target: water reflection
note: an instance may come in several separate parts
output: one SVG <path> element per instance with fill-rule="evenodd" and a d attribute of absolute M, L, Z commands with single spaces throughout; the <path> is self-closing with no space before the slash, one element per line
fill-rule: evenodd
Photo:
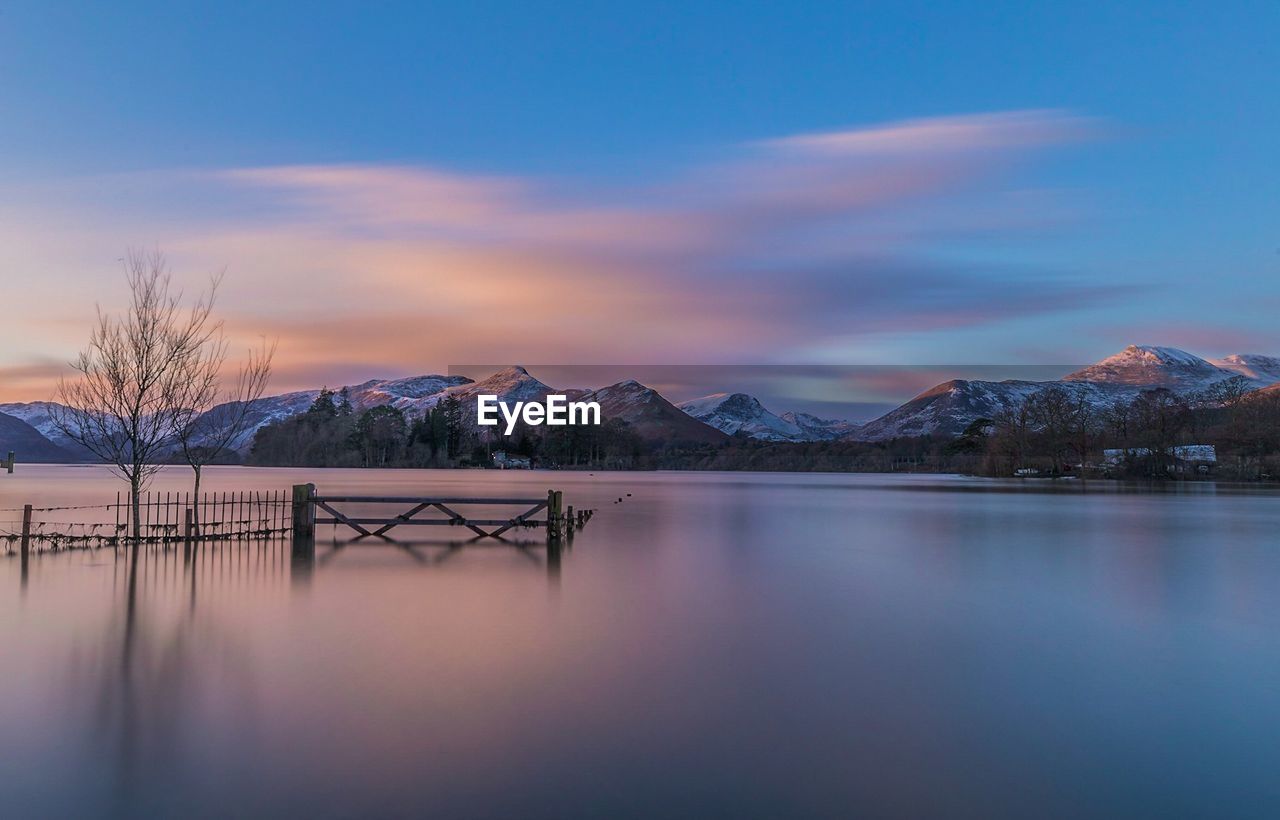
<path fill-rule="evenodd" d="M 344 559 L 360 562 L 360 552 L 401 556 L 396 573 L 443 568 L 470 552 L 509 552 L 524 565 L 542 571 L 553 586 L 558 585 L 567 548 L 524 541 L 444 541 L 392 542 L 378 547 L 334 540 L 317 548 L 298 550 L 287 539 L 243 544 L 197 543 L 191 548 L 146 546 L 138 550 L 100 551 L 100 560 L 112 562 L 112 604 L 96 638 L 82 633 L 66 655 L 62 706 L 83 728 L 83 753 L 93 761 L 104 815 L 131 816 L 160 793 L 177 792 L 204 776 L 190 769 L 200 764 L 190 753 L 220 720 L 238 733 L 234 742 L 252 744 L 261 695 L 251 629 L 225 614 L 229 599 L 307 596 L 318 577 L 340 568 Z M 39 585 L 31 586 L 30 563 L 64 556 L 38 554 L 21 560 L 20 576 L 23 593 L 39 596 Z M 228 709 L 236 716 L 225 721 Z"/>
<path fill-rule="evenodd" d="M 404 540 L 381 536 L 379 543 L 405 557 L 411 564 L 421 568 L 438 567 L 468 551 L 506 551 L 526 559 L 531 565 L 545 570 L 548 580 L 554 582 L 559 580 L 564 555 L 572 549 L 573 537 L 559 542 L 549 542 L 485 536 L 461 540 Z M 304 585 L 310 582 L 315 571 L 329 565 L 350 550 L 358 550 L 370 547 L 370 541 L 357 537 L 345 540 L 334 539 L 326 544 L 306 543 L 291 546 L 291 572 L 296 583 Z"/>
<path fill-rule="evenodd" d="M 86 729 L 85 751 L 94 761 L 107 814 L 125 816 L 137 812 L 160 782 L 180 777 L 182 751 L 188 747 L 195 713 L 226 691 L 235 691 L 238 711 L 251 718 L 256 709 L 257 695 L 254 664 L 244 636 L 211 618 L 203 618 L 196 603 L 200 588 L 229 583 L 250 563 L 256 563 L 255 584 L 266 587 L 279 583 L 283 576 L 270 570 L 277 564 L 278 546 L 255 545 L 218 549 L 195 549 L 179 561 L 176 549 L 151 547 L 120 551 L 114 557 L 112 585 L 118 605 L 111 607 L 99 638 L 74 642 L 67 664 L 66 706 L 71 714 L 78 714 Z"/>
<path fill-rule="evenodd" d="M 1280 498 L 1236 494 L 1046 493 L 892 490 L 880 477 L 810 476 L 631 475 L 555 477 L 579 504 L 603 508 L 595 522 L 557 552 L 537 543 L 316 541 L 314 552 L 296 556 L 288 543 L 203 545 L 198 549 L 43 554 L 0 562 L 0 655 L 5 697 L 0 698 L 0 801 L 11 816 L 727 816 L 913 816 L 1276 815 L 1280 802 L 1270 764 L 1280 752 L 1280 550 Z M 334 471 L 322 483 L 392 493 L 524 493 L 548 482 L 539 475 Z M 260 480 L 261 473 L 228 471 L 228 481 Z"/>

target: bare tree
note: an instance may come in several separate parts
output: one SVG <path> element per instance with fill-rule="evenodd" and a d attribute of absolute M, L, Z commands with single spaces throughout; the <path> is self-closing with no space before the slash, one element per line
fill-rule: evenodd
<path fill-rule="evenodd" d="M 250 350 L 247 358 L 240 366 L 236 380 L 224 390 L 222 379 L 226 364 L 228 346 L 219 329 L 201 348 L 198 353 L 187 358 L 181 394 L 175 399 L 181 406 L 175 434 L 181 456 L 194 471 L 194 496 L 199 497 L 203 467 L 242 444 L 241 440 L 254 425 L 254 410 L 264 391 L 270 377 L 276 345 L 263 342 L 259 348 Z"/>
<path fill-rule="evenodd" d="M 1096 438 L 1101 432 L 1103 419 L 1086 394 L 1082 393 L 1076 396 L 1074 410 L 1072 414 L 1073 448 L 1080 465 L 1080 474 L 1083 478 L 1089 462 L 1089 454 Z"/>
<path fill-rule="evenodd" d="M 1164 477 L 1173 463 L 1174 449 L 1181 441 L 1184 433 L 1189 427 L 1192 414 L 1190 406 L 1183 397 L 1165 388 L 1157 388 L 1143 391 L 1132 402 L 1132 419 L 1137 438 L 1146 451 L 1147 468 L 1153 476 Z"/>
<path fill-rule="evenodd" d="M 1061 387 L 1051 386 L 1033 394 L 1026 399 L 1024 404 L 1027 415 L 1034 430 L 1041 450 L 1050 456 L 1053 474 L 1057 475 L 1063 473 L 1066 460 L 1066 453 L 1070 451 L 1073 441 L 1075 418 L 1077 407 L 1071 395 Z"/>
<path fill-rule="evenodd" d="M 124 264 L 131 300 L 123 315 L 112 317 L 99 308 L 88 346 L 72 364 L 79 376 L 59 382 L 52 420 L 65 435 L 112 466 L 113 470 L 129 483 L 135 551 L 140 540 L 140 494 L 160 467 L 161 457 L 171 445 L 186 413 L 182 403 L 193 358 L 198 358 L 220 331 L 220 324 L 210 320 L 218 278 L 212 280 L 209 288 L 184 309 L 181 291 L 174 292 L 165 258 L 159 251 L 128 250 Z"/>

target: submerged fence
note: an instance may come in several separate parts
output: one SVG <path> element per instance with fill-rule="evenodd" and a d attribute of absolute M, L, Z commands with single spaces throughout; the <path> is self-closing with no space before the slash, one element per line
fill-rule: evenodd
<path fill-rule="evenodd" d="M 188 492 L 146 492 L 139 499 L 137 515 L 138 533 L 144 543 L 180 542 L 196 538 L 203 540 L 260 539 L 289 534 L 292 527 L 290 493 L 278 490 L 262 491 L 208 492 L 196 496 Z M 131 541 L 134 529 L 134 508 L 128 496 L 117 492 L 114 504 L 0 508 L 0 541 L 9 552 L 17 545 L 34 544 L 46 549 L 112 547 Z"/>
<path fill-rule="evenodd" d="M 152 544 L 265 539 L 290 536 L 296 548 L 306 549 L 313 544 L 317 524 L 349 527 L 359 538 L 376 537 L 390 541 L 389 530 L 404 526 L 443 525 L 467 530 L 473 538 L 498 539 L 514 528 L 544 527 L 548 545 L 557 545 L 562 538 L 571 542 L 596 511 L 563 506 L 563 493 L 553 490 L 543 498 L 332 496 L 320 496 L 313 485 L 295 485 L 291 491 L 276 490 L 193 493 L 185 492 L 146 492 L 138 498 L 136 506 L 127 494 L 117 492 L 114 504 L 0 508 L 0 544 L 6 554 L 18 547 L 24 557 L 32 550 L 89 549 L 135 543 Z M 373 513 L 358 508 L 397 505 L 401 511 Z M 513 505 L 524 510 L 499 514 L 487 511 Z M 458 507 L 479 507 L 480 514 L 458 512 Z M 357 511 L 336 505 L 357 504 Z M 332 517 L 316 517 L 318 508 Z"/>

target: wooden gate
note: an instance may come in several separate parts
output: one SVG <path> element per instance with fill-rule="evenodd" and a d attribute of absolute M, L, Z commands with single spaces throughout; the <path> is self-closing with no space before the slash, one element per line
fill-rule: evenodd
<path fill-rule="evenodd" d="M 499 538 L 514 527 L 546 527 L 548 540 L 558 540 L 565 527 L 582 526 L 589 514 L 585 510 L 575 518 L 570 507 L 567 516 L 562 508 L 562 492 L 551 489 L 544 498 L 433 497 L 318 495 L 313 484 L 294 485 L 293 526 L 295 538 L 313 538 L 315 525 L 342 525 L 354 531 L 359 539 L 370 537 L 388 538 L 387 533 L 400 526 L 450 526 L 467 528 L 478 538 Z M 521 512 L 505 517 L 473 517 L 458 509 L 475 506 L 524 508 Z M 388 516 L 357 515 L 340 509 L 344 505 L 377 506 L 399 506 L 404 512 Z M 327 513 L 329 517 L 318 517 L 317 511 Z M 534 518 L 545 510 L 545 517 Z"/>

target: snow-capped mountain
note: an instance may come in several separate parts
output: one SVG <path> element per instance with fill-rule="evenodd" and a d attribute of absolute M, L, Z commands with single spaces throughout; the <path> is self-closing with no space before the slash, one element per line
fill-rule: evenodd
<path fill-rule="evenodd" d="M 345 392 L 356 413 L 375 406 L 392 406 L 410 415 L 419 415 L 430 410 L 446 397 L 456 398 L 465 405 L 462 419 L 473 424 L 476 417 L 474 406 L 475 397 L 482 394 L 497 395 L 503 402 L 540 401 L 555 390 L 531 375 L 522 366 L 510 366 L 478 382 L 463 376 L 428 375 L 391 380 L 374 380 L 334 389 L 335 395 Z M 258 429 L 306 411 L 319 395 L 320 390 L 309 390 L 261 398 L 253 407 L 249 430 L 235 442 L 234 449 L 243 453 L 250 447 Z"/>
<path fill-rule="evenodd" d="M 779 418 L 800 428 L 807 440 L 816 441 L 837 439 L 848 436 L 858 429 L 859 425 L 840 419 L 825 419 L 806 413 L 790 411 L 781 414 Z"/>
<path fill-rule="evenodd" d="M 471 384 L 471 379 L 459 376 L 425 375 L 393 380 L 377 379 L 334 389 L 335 394 L 345 393 L 356 413 L 374 406 L 393 406 L 409 414 L 419 414 L 432 407 L 442 391 Z M 299 391 L 264 397 L 255 402 L 250 411 L 247 430 L 232 443 L 232 449 L 242 453 L 247 451 L 259 429 L 305 412 L 322 392 L 318 389 Z M 221 408 L 215 408 L 212 412 L 219 412 Z"/>
<path fill-rule="evenodd" d="M 96 460 L 95 456 L 62 432 L 54 422 L 53 411 L 58 405 L 52 402 L 42 401 L 0 404 L 0 412 L 20 420 L 36 430 L 45 440 L 61 450 L 63 458 L 74 461 L 83 460 Z"/>
<path fill-rule="evenodd" d="M 247 415 L 247 423 L 244 432 L 229 444 L 232 450 L 243 453 L 248 451 L 258 430 L 265 426 L 279 422 L 306 411 L 320 394 L 321 390 L 307 390 L 263 397 L 254 402 Z M 214 414 L 226 412 L 226 405 L 220 405 L 209 411 Z"/>
<path fill-rule="evenodd" d="M 448 396 L 468 404 L 468 417 L 475 419 L 474 399 L 480 395 L 496 395 L 501 402 L 542 401 L 549 394 L 557 391 L 534 377 L 522 366 L 510 366 L 478 382 L 462 377 L 463 381 L 424 399 L 421 409 L 429 409 Z"/>
<path fill-rule="evenodd" d="M 6 458 L 9 451 L 16 453 L 19 461 L 30 462 L 65 462 L 74 460 L 68 452 L 49 441 L 47 437 L 34 427 L 20 419 L 5 413 L 0 413 L 0 458 Z"/>
<path fill-rule="evenodd" d="M 1050 386 L 1057 386 L 1101 409 L 1120 401 L 1131 401 L 1140 391 L 1164 387 L 1189 396 L 1228 379 L 1247 377 L 1255 389 L 1280 381 L 1280 372 L 1272 373 L 1269 368 L 1277 361 L 1268 356 L 1236 355 L 1223 358 L 1221 366 L 1177 348 L 1131 345 L 1116 354 L 1053 382 L 952 380 L 929 389 L 903 405 L 855 430 L 847 439 L 870 441 L 909 436 L 959 434 L 974 419 L 994 416 L 1003 409 L 1017 405 L 1031 395 Z"/>
<path fill-rule="evenodd" d="M 1142 386 L 1120 383 L 1071 381 L 1043 382 L 1012 380 L 997 382 L 973 380 L 952 380 L 933 387 L 890 412 L 860 427 L 847 437 L 853 440 L 870 441 L 929 435 L 958 435 L 973 421 L 979 418 L 993 418 L 1003 410 L 1015 407 L 1032 395 L 1052 385 L 1058 386 L 1076 397 L 1081 397 L 1100 408 L 1121 400 L 1129 401 L 1141 391 Z"/>
<path fill-rule="evenodd" d="M 1139 345 L 1130 345 L 1122 351 L 1064 377 L 1063 382 L 1089 382 L 1134 385 L 1148 388 L 1164 387 L 1181 392 L 1194 392 L 1226 379 L 1236 376 L 1238 372 L 1220 367 L 1203 358 L 1176 348 Z"/>
<path fill-rule="evenodd" d="M 1280 383 L 1280 357 L 1275 357 L 1258 354 L 1233 354 L 1218 360 L 1212 360 L 1213 364 L 1223 369 L 1228 370 L 1256 381 L 1267 383 Z"/>
<path fill-rule="evenodd" d="M 693 417 L 729 435 L 744 434 L 752 438 L 773 441 L 795 441 L 808 439 L 805 431 L 792 421 L 787 421 L 769 411 L 754 397 L 744 393 L 716 393 L 708 396 L 680 403 L 678 408 Z"/>
<path fill-rule="evenodd" d="M 674 443 L 719 443 L 727 438 L 723 432 L 694 418 L 678 408 L 654 390 L 634 380 L 627 380 L 603 388 L 585 392 L 576 399 L 584 401 L 595 401 L 599 403 L 603 420 L 618 419 L 627 422 L 636 433 L 647 440 Z"/>
<path fill-rule="evenodd" d="M 539 401 L 554 392 L 563 392 L 576 400 L 600 401 L 603 416 L 628 422 L 641 436 L 652 441 L 715 443 L 737 433 L 768 441 L 862 440 L 869 441 L 908 436 L 958 434 L 976 418 L 993 416 L 1053 384 L 1101 409 L 1120 401 L 1131 401 L 1140 391 L 1162 386 L 1189 395 L 1228 379 L 1245 379 L 1252 389 L 1280 390 L 1280 358 L 1256 354 L 1235 354 L 1211 361 L 1175 348 L 1132 345 L 1114 355 L 1053 382 L 954 380 L 935 386 L 879 418 L 862 426 L 793 412 L 775 415 L 748 393 L 718 393 L 675 406 L 652 389 L 631 379 L 596 390 L 556 390 L 514 365 L 478 382 L 459 376 L 428 375 L 389 380 L 373 380 L 343 388 L 356 411 L 388 404 L 412 415 L 428 411 L 449 395 L 469 405 L 464 418 L 475 420 L 472 403 L 478 394 L 494 394 L 504 402 Z M 0 403 L 0 417 L 20 459 L 92 460 L 92 455 L 62 434 L 53 421 L 53 402 Z M 233 445 L 242 453 L 248 450 L 258 429 L 307 411 L 321 391 L 304 390 L 262 398 L 252 407 L 249 429 Z"/>
<path fill-rule="evenodd" d="M 471 379 L 462 376 L 425 375 L 392 380 L 373 380 L 344 388 L 353 407 L 357 411 L 376 406 L 391 406 L 409 413 L 419 413 L 433 406 L 441 393 L 452 388 L 459 388 L 473 383 Z"/>

